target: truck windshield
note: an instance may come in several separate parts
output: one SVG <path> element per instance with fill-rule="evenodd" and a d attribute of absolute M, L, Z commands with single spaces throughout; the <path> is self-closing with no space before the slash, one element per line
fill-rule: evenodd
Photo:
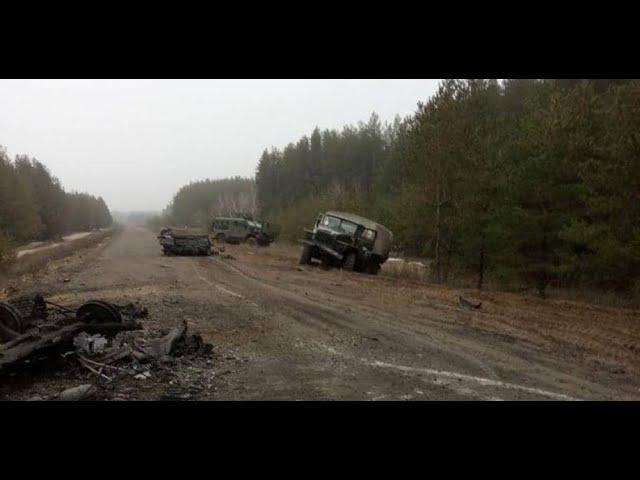
<path fill-rule="evenodd" d="M 340 230 L 350 235 L 354 235 L 358 229 L 358 225 L 352 222 L 335 217 L 326 215 L 322 218 L 321 225 L 329 229 L 334 230 Z"/>
<path fill-rule="evenodd" d="M 358 229 L 358 225 L 354 223 L 344 220 L 341 221 L 340 228 L 341 230 L 350 235 L 354 235 Z"/>
<path fill-rule="evenodd" d="M 335 217 L 325 215 L 322 220 L 321 225 L 330 229 L 339 229 L 341 220 Z"/>

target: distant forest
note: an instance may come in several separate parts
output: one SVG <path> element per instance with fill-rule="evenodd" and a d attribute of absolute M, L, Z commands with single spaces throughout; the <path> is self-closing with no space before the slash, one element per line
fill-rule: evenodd
<path fill-rule="evenodd" d="M 0 264 L 9 260 L 11 253 L 11 246 L 27 243 L 31 241 L 57 239 L 66 233 L 110 226 L 112 222 L 109 210 L 103 199 L 85 193 L 65 192 L 59 182 L 41 162 L 23 155 L 18 155 L 13 162 L 9 159 L 5 149 L 0 147 Z"/>
<path fill-rule="evenodd" d="M 236 215 L 255 216 L 257 212 L 256 199 L 256 190 L 255 181 L 250 178 L 234 177 L 225 179 L 197 181 L 184 186 L 175 194 L 172 200 L 163 213 L 150 221 L 151 225 L 157 228 L 166 225 L 180 226 L 181 225 L 206 228 L 210 225 L 212 218 L 216 216 Z"/>
<path fill-rule="evenodd" d="M 282 225 L 282 235 L 290 241 L 300 237 L 303 228 L 311 226 L 318 212 L 329 208 L 356 212 L 386 225 L 394 232 L 396 249 L 433 259 L 433 281 L 446 282 L 453 274 L 472 275 L 480 289 L 488 279 L 507 285 L 530 285 L 544 295 L 548 286 L 565 287 L 590 286 L 640 294 L 640 81 L 636 80 L 444 80 L 435 94 L 412 115 L 383 124 L 374 113 L 367 122 L 337 130 L 316 130 L 281 149 L 266 149 L 260 158 L 254 185 L 250 179 L 231 179 L 200 182 L 182 188 L 167 210 L 167 215 L 185 222 L 208 219 L 211 214 L 253 208 L 260 217 Z"/>

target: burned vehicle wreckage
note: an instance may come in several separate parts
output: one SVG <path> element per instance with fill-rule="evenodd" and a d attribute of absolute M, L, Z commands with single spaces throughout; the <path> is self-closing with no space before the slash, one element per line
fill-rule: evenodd
<path fill-rule="evenodd" d="M 157 238 L 162 248 L 163 254 L 168 256 L 175 255 L 200 256 L 207 256 L 212 254 L 212 242 L 209 235 L 198 234 L 194 234 L 183 232 L 177 232 L 170 228 L 163 228 Z"/>
<path fill-rule="evenodd" d="M 375 222 L 355 214 L 331 211 L 318 216 L 313 230 L 305 230 L 305 237 L 302 241 L 303 249 L 300 259 L 300 264 L 310 264 L 314 258 L 326 265 L 341 267 L 348 270 L 367 273 L 375 275 L 379 272 L 380 267 L 388 258 L 393 239 L 392 233 L 385 227 Z"/>
<path fill-rule="evenodd" d="M 40 293 L 11 298 L 0 303 L 0 399 L 12 398 L 35 400 L 146 399 L 149 394 L 165 400 L 181 400 L 196 399 L 210 388 L 214 373 L 210 366 L 213 347 L 198 334 L 188 334 L 186 319 L 170 329 L 145 326 L 139 319 L 148 318 L 149 312 L 138 303 L 117 304 L 101 300 L 84 301 L 77 309 L 47 301 Z M 131 389 L 131 382 L 144 381 L 148 386 L 145 390 Z M 33 391 L 34 375 L 39 384 Z M 55 379 L 50 385 L 43 378 Z"/>
<path fill-rule="evenodd" d="M 146 315 L 146 311 L 138 309 L 134 304 L 122 305 L 122 306 L 99 300 L 89 300 L 76 309 L 72 309 L 46 301 L 40 294 L 16 299 L 8 302 L 0 302 L 0 369 L 4 366 L 26 358 L 35 352 L 42 351 L 60 344 L 68 343 L 81 332 L 94 333 L 114 334 L 120 331 L 141 329 L 140 323 L 136 319 Z"/>

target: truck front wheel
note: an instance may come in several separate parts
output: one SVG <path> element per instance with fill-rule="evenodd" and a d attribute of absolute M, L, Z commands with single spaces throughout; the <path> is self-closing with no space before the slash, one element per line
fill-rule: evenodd
<path fill-rule="evenodd" d="M 254 247 L 257 245 L 257 241 L 255 237 L 251 236 L 247 236 L 245 240 L 245 243 L 250 246 L 253 247 Z"/>
<path fill-rule="evenodd" d="M 312 247 L 309 245 L 305 244 L 303 248 L 301 256 L 299 262 L 299 264 L 309 264 L 311 263 L 312 253 Z"/>

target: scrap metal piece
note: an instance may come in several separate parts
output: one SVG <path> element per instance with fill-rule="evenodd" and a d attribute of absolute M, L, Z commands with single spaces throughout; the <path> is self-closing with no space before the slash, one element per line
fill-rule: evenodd
<path fill-rule="evenodd" d="M 47 333 L 38 333 L 33 331 L 27 332 L 15 338 L 11 341 L 0 345 L 0 369 L 4 366 L 25 358 L 37 351 L 63 343 L 70 343 L 75 335 L 85 326 L 81 323 L 75 323 Z"/>
<path fill-rule="evenodd" d="M 78 401 L 86 399 L 92 397 L 97 391 L 95 386 L 91 384 L 78 385 L 79 386 L 67 389 L 61 392 L 56 396 L 55 400 L 62 401 Z"/>
<path fill-rule="evenodd" d="M 482 306 L 482 302 L 474 302 L 465 298 L 461 296 L 459 296 L 459 303 L 461 307 L 471 309 L 478 309 Z"/>
<path fill-rule="evenodd" d="M 18 309 L 8 303 L 0 302 L 0 343 L 6 342 L 17 338 L 23 330 L 23 319 Z"/>
<path fill-rule="evenodd" d="M 151 342 L 145 353 L 154 358 L 158 359 L 171 354 L 174 347 L 177 342 L 185 337 L 187 330 L 187 325 L 184 319 L 181 325 L 172 329 L 167 335 Z"/>
<path fill-rule="evenodd" d="M 93 354 L 102 353 L 105 349 L 109 341 L 103 335 L 99 334 L 90 335 L 85 332 L 81 332 L 80 334 L 75 337 L 73 341 L 73 345 L 79 350 L 91 355 Z"/>

